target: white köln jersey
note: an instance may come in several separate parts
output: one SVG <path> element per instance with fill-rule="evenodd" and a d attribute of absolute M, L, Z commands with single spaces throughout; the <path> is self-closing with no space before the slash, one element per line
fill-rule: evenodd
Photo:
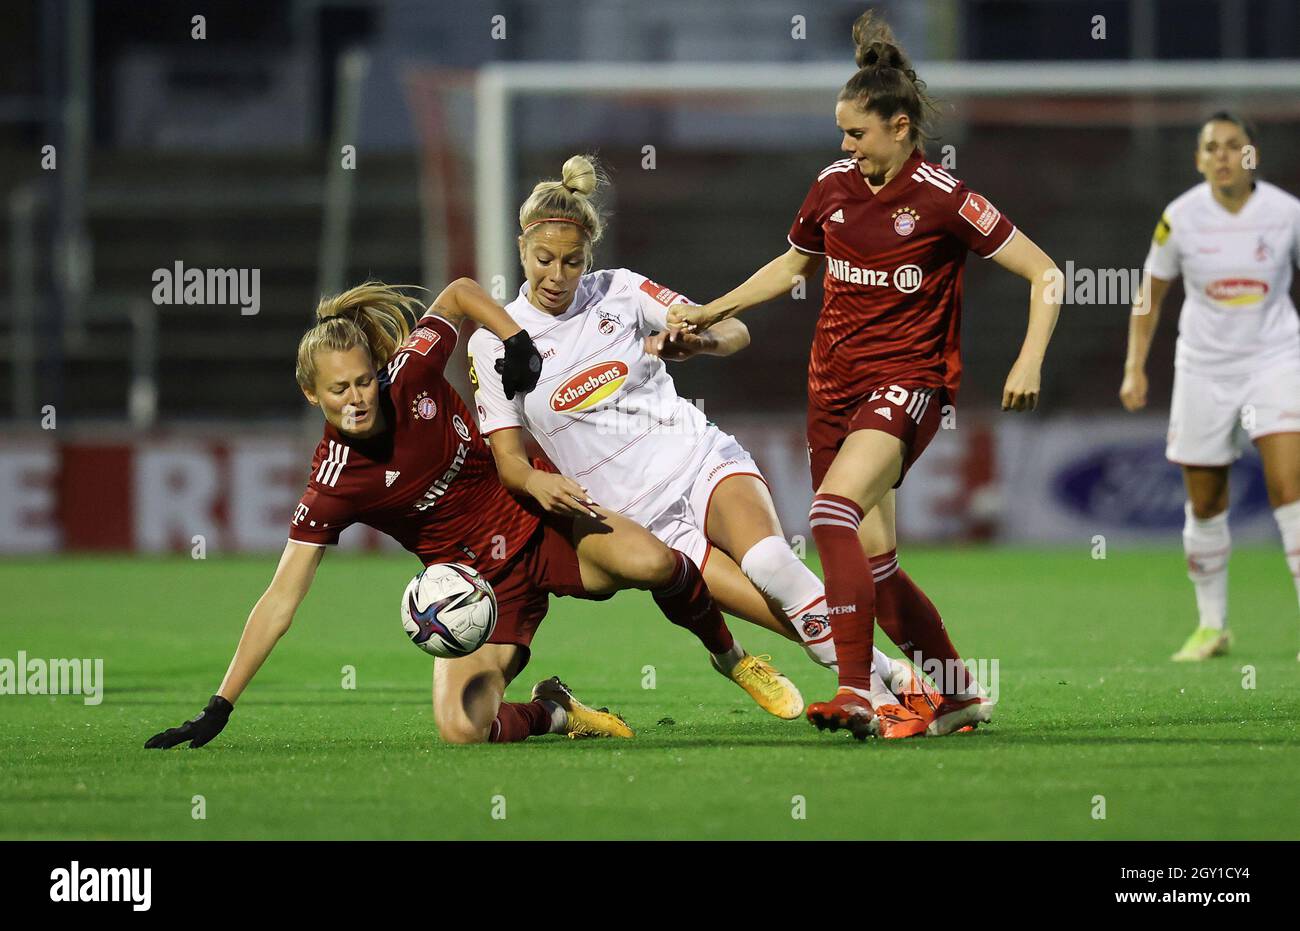
<path fill-rule="evenodd" d="M 529 303 L 527 283 L 506 310 L 531 336 L 544 362 L 536 389 L 507 401 L 494 362 L 505 354 L 501 340 L 486 329 L 479 328 L 468 343 L 480 431 L 486 436 L 503 429 L 519 427 L 527 429 L 562 473 L 587 488 L 594 501 L 644 524 L 678 501 L 690 486 L 720 433 L 695 406 L 679 396 L 662 360 L 644 350 L 644 337 L 667 328 L 667 308 L 687 299 L 625 268 L 583 274 L 571 305 L 561 315 L 546 314 Z"/>
<path fill-rule="evenodd" d="M 1176 366 L 1212 376 L 1240 376 L 1277 364 L 1300 362 L 1300 321 L 1289 294 L 1294 266 L 1300 263 L 1300 201 L 1273 185 L 1260 180 L 1239 213 L 1232 214 L 1215 201 L 1208 183 L 1199 184 L 1173 201 L 1159 221 L 1144 269 L 1154 277 L 1169 280 L 1182 276 L 1186 295 L 1180 314 Z"/>

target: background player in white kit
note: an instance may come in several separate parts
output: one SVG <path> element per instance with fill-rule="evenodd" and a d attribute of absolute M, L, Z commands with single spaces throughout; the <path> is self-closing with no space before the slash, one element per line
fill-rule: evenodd
<path fill-rule="evenodd" d="M 1170 281 L 1182 275 L 1186 294 L 1180 316 L 1166 457 L 1182 466 L 1187 494 L 1183 540 L 1200 616 L 1199 626 L 1172 659 L 1191 662 L 1226 653 L 1232 641 L 1227 626 L 1227 572 L 1231 543 L 1228 524 L 1229 465 L 1241 455 L 1244 436 L 1255 442 L 1262 460 L 1268 494 L 1282 537 L 1287 563 L 1300 595 L 1300 322 L 1289 294 L 1294 266 L 1300 264 L 1300 200 L 1254 175 L 1258 157 L 1254 132 L 1244 119 L 1219 111 L 1200 128 L 1195 166 L 1206 180 L 1174 200 L 1160 219 L 1144 266 L 1145 309 L 1139 301 L 1132 312 L 1121 400 L 1129 412 L 1145 407 L 1147 395 L 1146 359 Z"/>
<path fill-rule="evenodd" d="M 527 281 L 506 311 L 531 335 L 546 364 L 535 392 L 508 398 L 494 369 L 504 346 L 490 331 L 479 329 L 469 342 L 480 429 L 488 437 L 505 486 L 533 496 L 547 509 L 580 514 L 591 499 L 647 527 L 666 544 L 685 553 L 702 571 L 710 590 L 723 609 L 789 637 L 792 629 L 816 661 L 828 666 L 835 660 L 822 582 L 792 552 L 781 531 L 767 486 L 749 453 L 679 395 L 657 352 L 674 359 L 701 352 L 727 356 L 749 344 L 747 327 L 735 320 L 703 334 L 678 334 L 646 347 L 647 336 L 668 333 L 667 310 L 687 299 L 626 268 L 589 272 L 591 247 L 603 233 L 603 220 L 588 199 L 598 184 L 598 173 L 590 159 L 578 155 L 565 162 L 562 181 L 541 182 L 520 210 L 520 248 Z M 877 653 L 874 681 L 882 705 L 921 732 L 929 720 L 889 692 L 887 682 L 906 692 L 913 681 L 911 667 Z M 520 430 L 527 428 L 562 475 L 536 470 L 528 460 Z M 882 714 L 884 736 L 903 729 Z M 913 694 L 911 701 L 924 708 L 924 696 Z"/>

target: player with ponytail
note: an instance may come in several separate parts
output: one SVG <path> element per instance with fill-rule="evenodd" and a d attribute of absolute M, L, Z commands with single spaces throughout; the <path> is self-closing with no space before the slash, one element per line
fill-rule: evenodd
<path fill-rule="evenodd" d="M 592 499 L 647 528 L 704 578 L 722 609 L 803 644 L 816 663 L 832 667 L 835 661 L 823 585 L 791 550 L 779 524 L 767 485 L 750 454 L 678 394 L 663 361 L 701 354 L 727 356 L 748 345 L 748 331 L 741 321 L 727 321 L 705 334 L 668 333 L 666 314 L 687 299 L 627 268 L 592 270 L 592 251 L 606 224 L 592 197 L 605 179 L 593 157 L 577 155 L 564 162 L 561 179 L 539 182 L 519 210 L 519 246 L 526 282 L 505 311 L 532 336 L 547 362 L 536 391 L 511 400 L 486 360 L 499 360 L 505 350 L 497 336 L 481 330 L 470 339 L 471 371 L 480 423 L 505 486 L 556 515 L 580 515 Z M 737 649 L 731 657 L 711 657 L 715 669 L 750 692 L 765 708 L 783 717 L 797 717 L 803 710 L 798 690 L 764 658 Z M 889 686 L 905 690 L 917 682 L 909 665 L 893 662 L 881 652 L 872 675 L 875 692 L 897 702 Z M 525 449 L 525 429 L 560 471 L 537 467 Z M 923 730 L 929 720 L 913 713 L 911 724 Z"/>
<path fill-rule="evenodd" d="M 640 527 L 587 501 L 582 518 L 549 515 L 516 499 L 501 483 L 471 414 L 442 374 L 458 340 L 459 323 L 468 317 L 504 347 L 493 371 L 510 397 L 534 390 L 543 364 L 528 334 L 472 280 L 460 279 L 448 286 L 425 312 L 416 299 L 383 282 L 369 282 L 319 302 L 316 324 L 300 339 L 295 376 L 303 393 L 326 417 L 325 433 L 312 458 L 309 484 L 291 519 L 288 542 L 269 587 L 252 610 L 223 682 L 199 716 L 151 737 L 145 747 L 204 746 L 226 726 L 235 703 L 293 620 L 325 552 L 351 524 L 366 524 L 394 538 L 424 563 L 461 563 L 476 567 L 494 588 L 499 615 L 490 641 L 468 656 L 434 662 L 433 707 L 440 736 L 449 743 L 512 742 L 549 732 L 579 737 L 631 737 L 634 733 L 618 715 L 584 705 L 557 677 L 538 681 L 528 702 L 504 702 L 504 690 L 529 662 L 531 641 L 547 610 L 550 594 L 599 600 L 626 588 L 648 589 L 669 621 L 694 633 L 714 656 L 729 657 L 737 648 L 699 572 Z"/>
<path fill-rule="evenodd" d="M 1033 410 L 1038 403 L 1042 362 L 1060 307 L 1049 286 L 1059 274 L 1050 258 L 986 199 L 923 156 L 936 107 L 886 22 L 870 11 L 855 21 L 852 32 L 858 69 L 840 91 L 834 112 L 845 157 L 821 169 L 788 233 L 790 249 L 762 267 L 740 286 L 703 307 L 675 306 L 668 320 L 700 331 L 719 326 L 745 310 L 786 293 L 825 261 L 824 296 L 809 366 L 808 439 L 815 496 L 809 518 L 824 570 L 840 679 L 835 697 L 808 706 L 808 718 L 819 727 L 867 733 L 876 714 L 869 685 L 875 619 L 907 655 L 948 672 L 938 684 L 945 697 L 927 732 L 939 736 L 989 719 L 992 707 L 963 666 L 934 605 L 897 564 L 894 491 L 935 434 L 943 407 L 955 403 L 961 372 L 959 345 L 962 276 L 967 250 L 988 258 L 1030 282 L 1028 328 L 1001 395 L 1004 411 Z"/>

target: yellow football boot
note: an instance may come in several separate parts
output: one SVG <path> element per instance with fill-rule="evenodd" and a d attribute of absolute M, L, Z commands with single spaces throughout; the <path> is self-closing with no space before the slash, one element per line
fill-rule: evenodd
<path fill-rule="evenodd" d="M 756 656 L 747 653 L 729 672 L 721 669 L 716 660 L 710 655 L 710 662 L 717 671 L 744 689 L 762 709 L 775 716 L 788 720 L 798 718 L 803 712 L 804 702 L 801 694 L 793 682 L 773 666 L 768 655 Z"/>
<path fill-rule="evenodd" d="M 1180 650 L 1172 656 L 1172 660 L 1178 662 L 1198 662 L 1217 656 L 1226 655 L 1229 651 L 1232 641 L 1231 632 L 1225 629 L 1221 630 L 1203 626 L 1191 634 Z"/>
<path fill-rule="evenodd" d="M 571 739 L 580 739 L 605 737 L 632 738 L 635 734 L 623 718 L 605 708 L 596 709 L 586 705 L 575 697 L 570 689 L 556 676 L 536 684 L 532 691 L 532 699 L 550 701 L 560 706 L 566 713 L 566 735 Z"/>

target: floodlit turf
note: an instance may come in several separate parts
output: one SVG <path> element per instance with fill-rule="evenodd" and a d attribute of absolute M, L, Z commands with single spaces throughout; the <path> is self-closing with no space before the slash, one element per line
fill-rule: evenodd
<path fill-rule="evenodd" d="M 1000 707 L 993 725 L 966 736 L 866 743 L 766 716 L 712 670 L 690 636 L 661 619 L 647 595 L 626 593 L 605 604 L 556 599 L 537 639 L 532 663 L 508 694 L 523 701 L 536 679 L 559 673 L 583 699 L 622 711 L 638 733 L 635 741 L 573 741 L 551 736 L 506 746 L 446 747 L 436 737 L 429 700 L 431 660 L 407 642 L 398 621 L 397 597 L 417 565 L 412 558 L 331 555 L 295 622 L 215 743 L 202 750 L 144 751 L 146 737 L 197 712 L 220 681 L 250 606 L 269 578 L 275 559 L 74 558 L 0 563 L 0 657 L 103 657 L 106 683 L 102 705 L 88 708 L 78 696 L 0 696 L 0 838 L 1300 838 L 1300 632 L 1295 595 L 1278 547 L 1234 552 L 1231 568 L 1232 617 L 1238 645 L 1231 657 L 1187 667 L 1167 660 L 1191 629 L 1193 597 L 1177 550 L 1112 551 L 1104 562 L 1079 551 L 953 549 L 905 552 L 904 564 L 941 607 L 958 647 L 969 657 L 999 660 Z M 812 700 L 830 695 L 834 682 L 796 647 L 740 622 L 732 625 L 751 652 L 770 652 Z M 342 689 L 344 666 L 356 667 L 356 690 Z M 1242 688 L 1246 665 L 1255 669 L 1255 689 Z M 202 796 L 207 818 L 194 820 L 195 796 Z M 1105 797 L 1105 820 L 1094 819 L 1098 795 Z"/>

